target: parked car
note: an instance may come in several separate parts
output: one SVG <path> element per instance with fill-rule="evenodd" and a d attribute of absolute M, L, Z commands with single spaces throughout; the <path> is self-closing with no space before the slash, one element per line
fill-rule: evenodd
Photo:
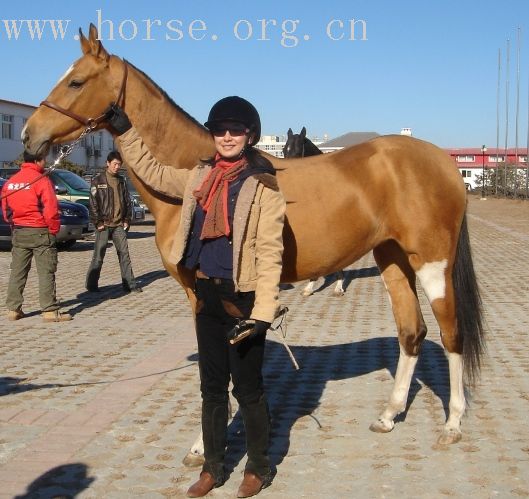
<path fill-rule="evenodd" d="M 81 204 L 87 207 L 89 206 L 90 186 L 84 179 L 71 171 L 59 169 L 54 169 L 49 175 L 49 177 L 55 186 L 57 198 Z"/>
<path fill-rule="evenodd" d="M 131 222 L 131 224 L 141 222 L 145 220 L 145 209 L 134 195 L 131 195 L 132 208 L 133 216 Z"/>
<path fill-rule="evenodd" d="M 61 226 L 57 238 L 57 244 L 60 249 L 66 249 L 72 246 L 78 240 L 83 239 L 89 235 L 94 231 L 93 225 L 89 221 L 89 215 L 88 210 L 84 205 L 59 199 L 59 209 Z M 11 243 L 11 226 L 4 221 L 2 212 L 0 210 L 0 242 Z M 0 190 L 6 181 L 5 179 L 0 179 Z"/>
<path fill-rule="evenodd" d="M 55 169 L 48 173 L 50 179 L 54 185 L 56 193 L 58 198 L 64 200 L 78 203 L 87 207 L 89 206 L 90 186 L 88 182 L 78 175 L 68 170 L 59 169 Z M 18 172 L 20 169 L 10 169 L 4 171 L 4 177 L 8 178 Z"/>
<path fill-rule="evenodd" d="M 148 207 L 143 201 L 140 195 L 135 191 L 130 191 L 133 198 L 136 199 L 139 205 L 139 206 L 143 208 L 145 213 L 149 213 L 149 211 Z"/>

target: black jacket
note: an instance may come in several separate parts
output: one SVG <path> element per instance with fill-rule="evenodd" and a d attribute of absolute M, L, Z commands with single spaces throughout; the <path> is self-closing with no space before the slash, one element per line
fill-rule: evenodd
<path fill-rule="evenodd" d="M 107 174 L 105 170 L 92 178 L 91 185 L 89 208 L 91 221 L 96 227 L 103 223 L 107 225 L 113 222 L 114 214 L 114 192 L 107 182 Z M 118 174 L 118 189 L 121 202 L 122 223 L 130 224 L 132 216 L 132 206 L 131 197 L 124 177 Z"/>

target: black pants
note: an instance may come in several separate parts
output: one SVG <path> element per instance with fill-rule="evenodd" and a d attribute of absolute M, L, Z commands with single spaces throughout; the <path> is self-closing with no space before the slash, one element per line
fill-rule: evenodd
<path fill-rule="evenodd" d="M 236 323 L 238 318 L 248 318 L 254 304 L 255 296 L 254 292 L 243 293 L 234 291 L 234 282 L 226 279 L 197 279 L 196 284 L 197 304 L 196 325 L 203 406 L 202 411 L 202 421 L 205 459 L 204 470 L 210 472 L 216 479 L 218 484 L 224 480 L 223 463 L 226 444 L 228 389 L 230 377 L 233 383 L 233 394 L 238 401 L 246 430 L 248 461 L 245 469 L 266 478 L 270 471 L 268 455 L 268 445 L 270 428 L 268 408 L 264 395 L 262 371 L 265 343 L 265 335 L 251 336 L 232 346 L 227 340 L 227 333 Z"/>

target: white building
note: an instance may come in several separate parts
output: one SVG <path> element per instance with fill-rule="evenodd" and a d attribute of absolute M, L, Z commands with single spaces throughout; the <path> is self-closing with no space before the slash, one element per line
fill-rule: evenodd
<path fill-rule="evenodd" d="M 0 170 L 16 168 L 13 163 L 24 150 L 21 138 L 21 132 L 28 119 L 37 108 L 31 105 L 0 99 L 0 114 L 1 124 L 0 147 Z M 85 172 L 89 172 L 105 168 L 107 154 L 115 148 L 112 135 L 105 130 L 95 132 L 84 138 L 67 159 L 71 162 L 82 167 Z M 47 161 L 54 161 L 59 153 L 59 146 L 53 146 Z"/>
<path fill-rule="evenodd" d="M 257 143 L 255 147 L 268 153 L 274 156 L 279 158 L 283 158 L 283 148 L 286 142 L 286 136 L 268 135 L 262 135 L 259 142 Z"/>

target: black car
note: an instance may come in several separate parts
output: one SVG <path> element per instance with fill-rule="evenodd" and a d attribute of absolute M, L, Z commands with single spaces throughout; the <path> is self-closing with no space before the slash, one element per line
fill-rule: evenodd
<path fill-rule="evenodd" d="M 81 204 L 68 201 L 59 200 L 59 204 L 60 220 L 61 224 L 59 233 L 57 235 L 57 245 L 62 249 L 70 248 L 78 240 L 84 238 L 93 231 L 93 227 L 89 222 L 89 213 L 87 208 Z M 3 215 L 0 210 L 0 242 L 10 243 L 11 239 L 11 227 L 3 220 Z M 0 178 L 0 191 L 6 181 Z"/>

